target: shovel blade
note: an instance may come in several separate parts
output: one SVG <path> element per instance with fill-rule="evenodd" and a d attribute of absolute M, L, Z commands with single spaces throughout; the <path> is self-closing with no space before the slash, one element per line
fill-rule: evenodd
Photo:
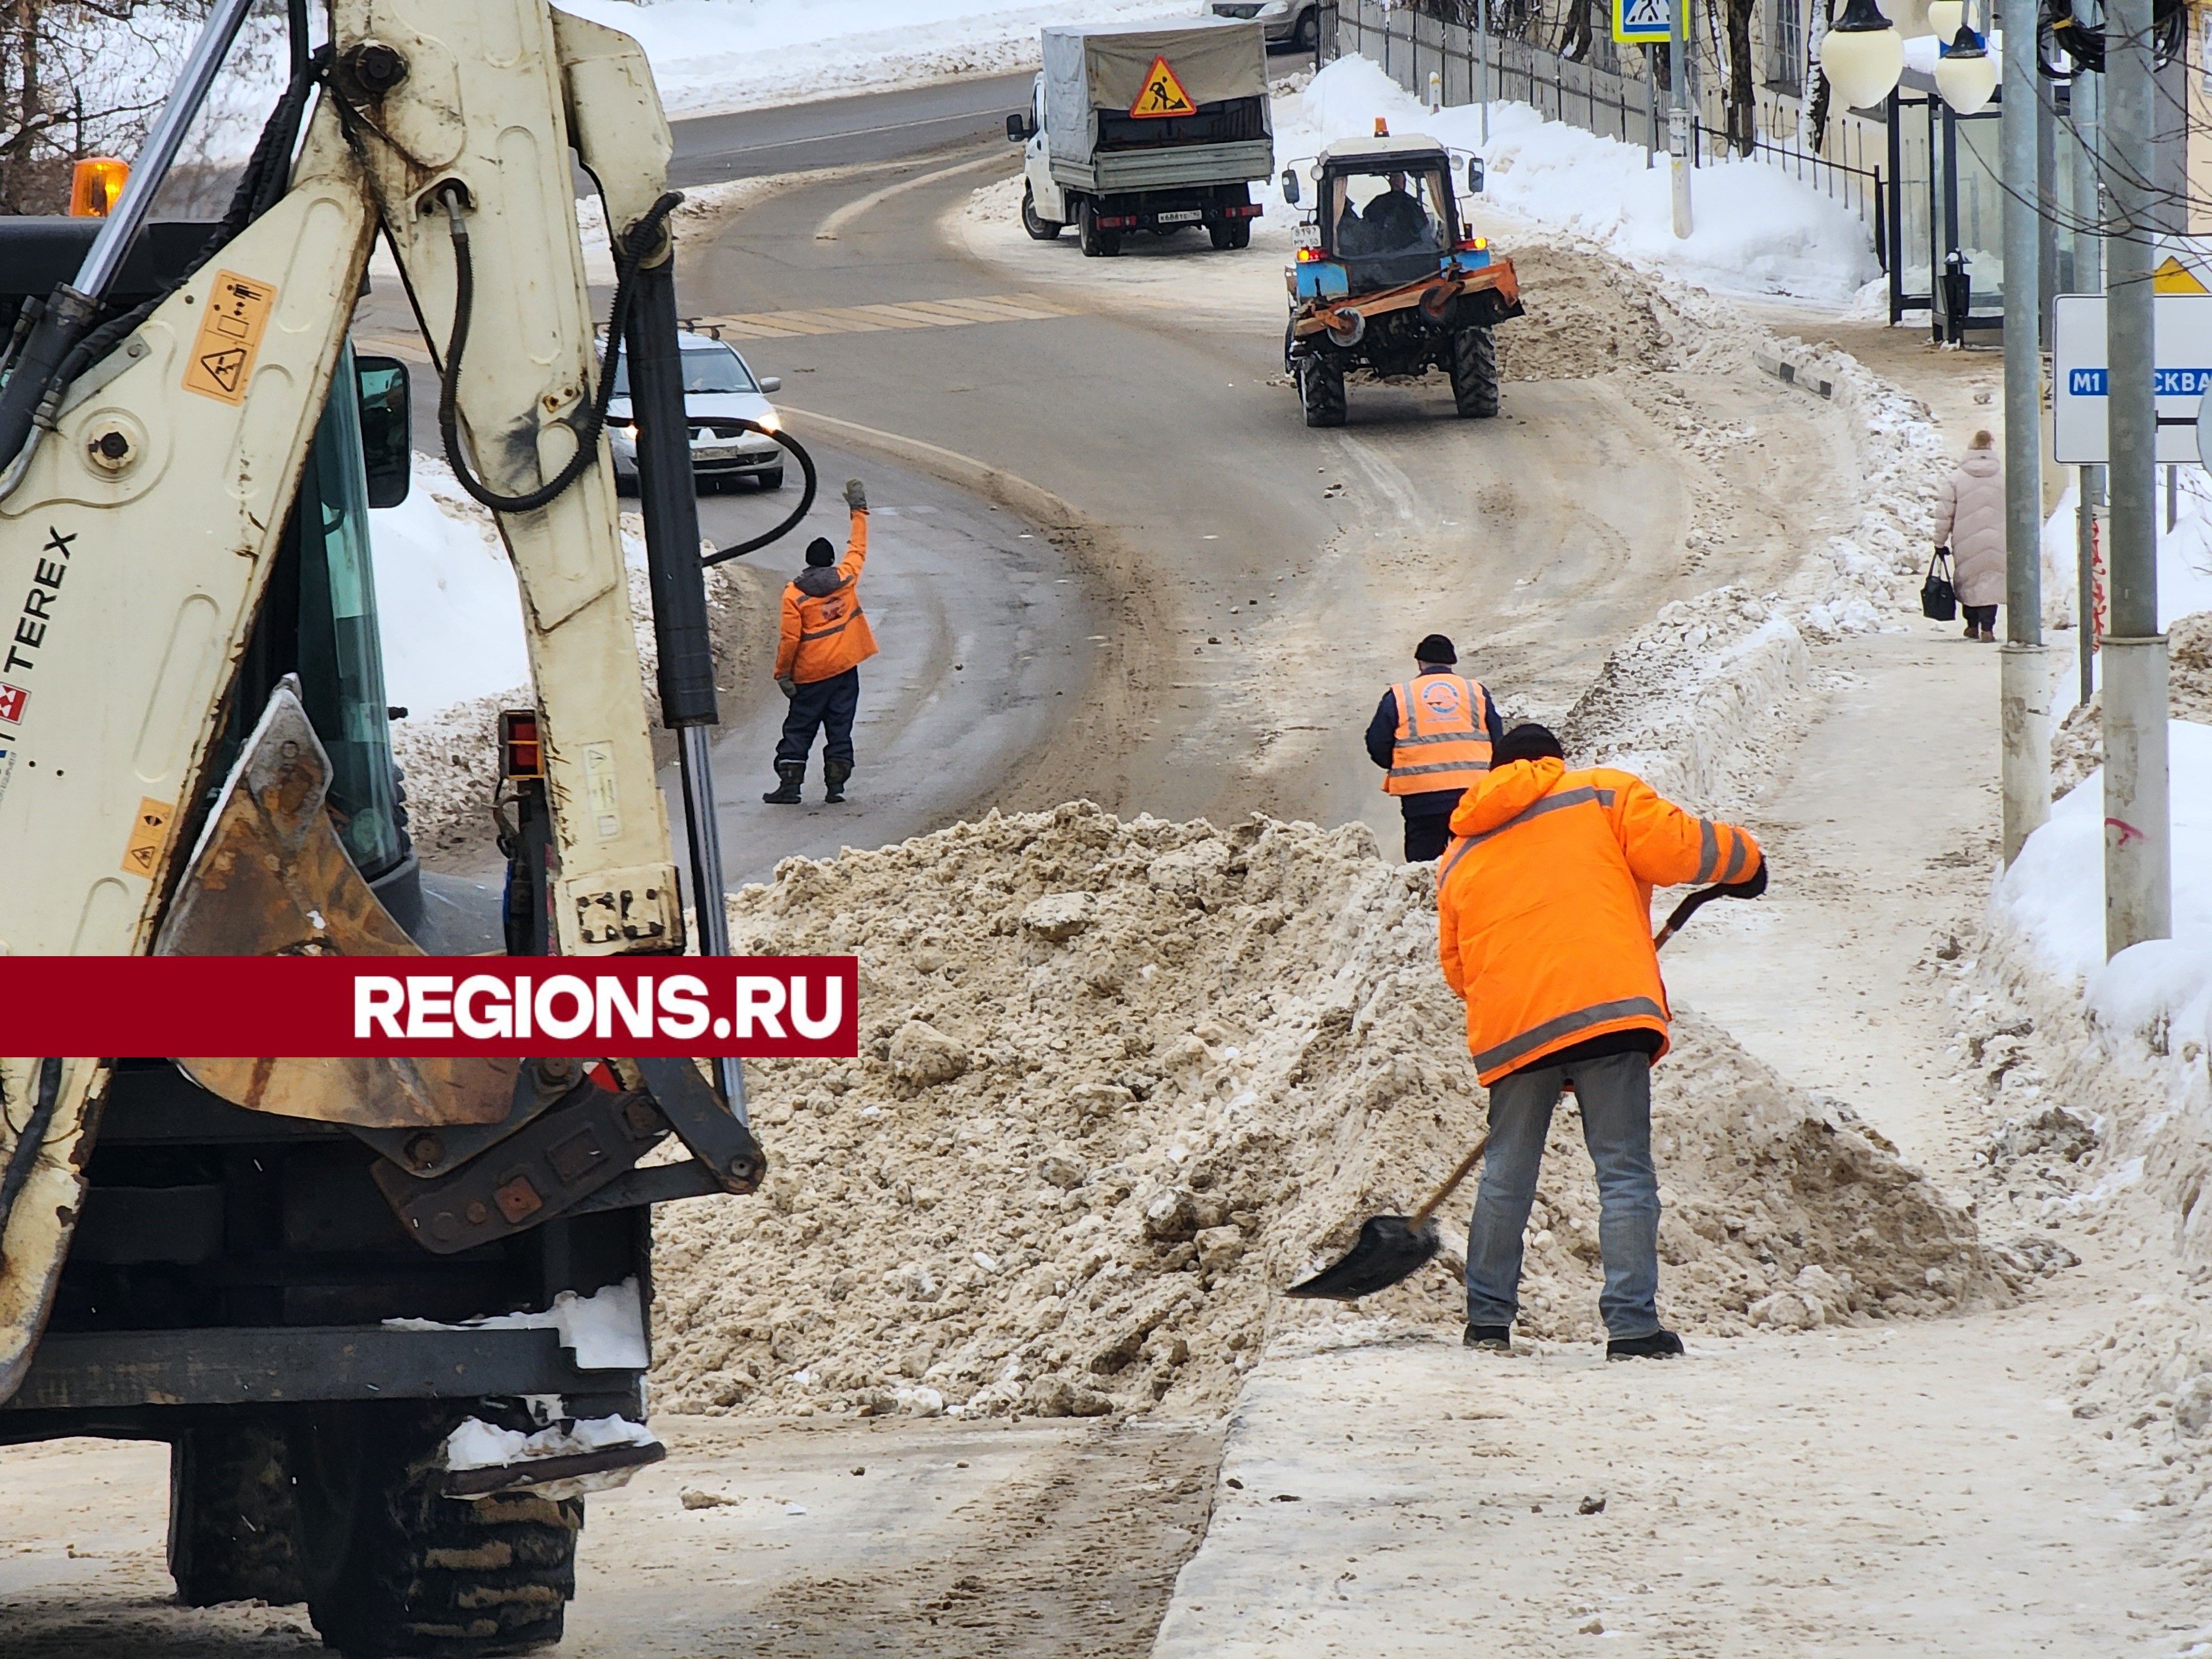
<path fill-rule="evenodd" d="M 1354 1246 L 1339 1261 L 1283 1292 L 1293 1297 L 1353 1301 L 1401 1283 L 1434 1257 L 1439 1248 L 1439 1238 L 1433 1224 L 1415 1230 L 1407 1216 L 1382 1215 L 1367 1219 Z"/>

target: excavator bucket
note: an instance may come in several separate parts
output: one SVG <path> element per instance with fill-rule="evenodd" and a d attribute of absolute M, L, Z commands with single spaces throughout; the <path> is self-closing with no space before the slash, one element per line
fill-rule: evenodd
<path fill-rule="evenodd" d="M 405 956 L 422 954 L 360 877 L 325 810 L 331 767 L 301 703 L 297 679 L 288 676 L 278 686 L 232 770 L 182 877 L 154 948 L 156 955 L 225 957 L 278 955 Z M 250 1110 L 369 1129 L 499 1122 L 511 1113 L 521 1061 L 509 1058 L 424 1059 L 180 1057 L 176 1063 L 201 1087 Z"/>

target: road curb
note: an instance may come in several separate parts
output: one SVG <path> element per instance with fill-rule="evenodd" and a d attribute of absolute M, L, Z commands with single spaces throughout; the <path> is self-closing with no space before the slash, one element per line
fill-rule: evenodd
<path fill-rule="evenodd" d="M 1773 352 L 1754 349 L 1754 361 L 1759 369 L 1789 385 L 1798 386 L 1826 400 L 1832 400 L 1835 385 L 1827 376 Z"/>

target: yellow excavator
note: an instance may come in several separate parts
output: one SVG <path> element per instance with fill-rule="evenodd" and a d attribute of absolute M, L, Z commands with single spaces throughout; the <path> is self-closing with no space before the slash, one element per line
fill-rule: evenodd
<path fill-rule="evenodd" d="M 605 424 L 615 352 L 627 355 L 665 722 L 678 738 L 697 950 L 727 954 L 706 730 L 717 718 L 678 356 L 667 126 L 644 54 L 629 37 L 532 0 L 332 0 L 323 30 L 292 0 L 290 77 L 221 222 L 157 222 L 149 210 L 241 27 L 250 0 L 220 0 L 106 216 L 0 222 L 0 955 L 410 955 L 433 933 L 391 753 L 366 514 L 408 488 L 409 380 L 398 363 L 354 356 L 347 332 L 377 237 L 395 257 L 440 380 L 438 430 L 456 476 L 495 515 L 521 589 L 537 704 L 505 720 L 509 879 L 499 927 L 509 952 L 600 956 L 684 951 L 688 923 L 649 739 Z M 645 1417 L 652 1204 L 756 1187 L 763 1170 L 736 1063 L 559 1056 L 526 1060 L 0 1057 L 0 1446 L 77 1434 L 155 1439 L 173 1448 L 169 1562 L 184 1601 L 305 1601 L 325 1643 L 350 1656 L 519 1653 L 560 1638 L 586 1494 L 660 1456 Z M 581 165 L 604 198 L 618 278 L 603 344 L 589 309 L 571 166 Z M 40 1046 L 0 1008 L 0 1048 Z"/>

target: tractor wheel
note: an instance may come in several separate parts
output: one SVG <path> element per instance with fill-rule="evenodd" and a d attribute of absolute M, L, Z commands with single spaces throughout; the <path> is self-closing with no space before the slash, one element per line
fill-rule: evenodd
<path fill-rule="evenodd" d="M 1501 406 L 1494 333 L 1489 325 L 1463 327 L 1450 337 L 1449 368 L 1457 412 L 1462 417 L 1485 418 L 1497 416 Z"/>
<path fill-rule="evenodd" d="M 450 1498 L 437 1490 L 432 1455 L 457 1413 L 318 1413 L 292 1439 L 309 1613 L 325 1645 L 352 1659 L 490 1659 L 550 1646 L 562 1638 L 566 1601 L 574 1595 L 576 1540 L 583 1522 L 582 1502 L 513 1494 L 475 1502 Z"/>
<path fill-rule="evenodd" d="M 1347 408 L 1343 369 L 1338 362 L 1322 356 L 1309 356 L 1297 362 L 1297 380 L 1306 425 L 1317 428 L 1342 426 L 1346 420 Z"/>
<path fill-rule="evenodd" d="M 1095 203 L 1086 198 L 1080 204 L 1078 210 L 1079 238 L 1083 255 L 1094 258 L 1117 256 L 1121 250 L 1121 236 L 1119 231 L 1102 231 L 1096 226 L 1097 213 Z"/>
<path fill-rule="evenodd" d="M 1021 220 L 1026 234 L 1033 240 L 1045 242 L 1056 240 L 1064 228 L 1062 222 L 1042 218 L 1036 207 L 1033 185 L 1026 183 L 1021 205 Z"/>
<path fill-rule="evenodd" d="M 278 1424 L 264 1419 L 229 1413 L 185 1429 L 173 1443 L 167 1564 L 183 1604 L 198 1607 L 253 1598 L 277 1606 L 306 1599 L 295 1545 L 295 1510 L 283 1433 Z"/>

